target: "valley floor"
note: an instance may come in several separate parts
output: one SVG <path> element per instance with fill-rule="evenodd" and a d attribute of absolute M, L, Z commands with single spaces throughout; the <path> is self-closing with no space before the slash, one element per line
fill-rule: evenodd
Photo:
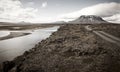
<path fill-rule="evenodd" d="M 23 55 L 16 58 L 12 61 L 7 61 L 2 64 L 1 69 L 2 70 L 10 72 L 120 72 L 120 46 L 118 45 L 105 40 L 97 35 L 92 31 L 89 31 L 84 27 L 88 25 L 72 24 L 67 24 L 65 25 L 60 27 L 57 32 L 54 32 L 50 37 L 45 40 L 42 41 L 33 48 L 30 50 L 25 52 Z M 99 28 L 99 30 L 105 31 L 111 34 L 115 34 L 115 36 L 119 37 L 119 32 L 116 32 L 119 30 L 120 32 L 119 26 L 120 28 L 120 25 L 112 25 L 117 28 L 115 33 L 112 33 L 113 29 L 112 28 L 111 30 L 112 26 L 106 25 L 107 29 L 100 29 L 101 28 L 100 25 L 97 29 L 97 26 L 91 25 L 89 26 L 94 30 L 98 29 Z M 114 29 L 115 31 L 115 28 Z"/>

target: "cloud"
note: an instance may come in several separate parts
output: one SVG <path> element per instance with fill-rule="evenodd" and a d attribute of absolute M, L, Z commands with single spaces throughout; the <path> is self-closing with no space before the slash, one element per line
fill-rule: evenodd
<path fill-rule="evenodd" d="M 72 20 L 69 18 L 74 18 L 74 19 L 80 16 L 81 15 L 95 15 L 100 16 L 109 21 L 112 20 L 114 22 L 120 21 L 120 3 L 110 2 L 112 3 L 103 3 L 95 5 L 81 9 L 81 10 L 66 14 L 60 15 L 61 18 L 65 20 Z"/>
<path fill-rule="evenodd" d="M 28 2 L 29 7 L 30 6 L 33 6 L 34 4 L 34 2 Z"/>
<path fill-rule="evenodd" d="M 104 19 L 108 21 L 116 23 L 120 23 L 120 13 L 113 15 L 109 17 L 105 17 Z"/>
<path fill-rule="evenodd" d="M 48 3 L 47 5 L 47 2 L 43 2 L 41 7 L 43 8 L 47 7 Z"/>
<path fill-rule="evenodd" d="M 0 21 L 5 21 L 16 22 L 25 21 L 33 18 L 36 16 L 36 12 L 39 10 L 30 7 L 24 8 L 22 4 L 19 0 L 0 0 Z"/>
<path fill-rule="evenodd" d="M 39 16 L 33 19 L 31 19 L 29 20 L 33 23 L 48 23 L 57 21 L 57 19 L 53 17 L 45 17 Z"/>

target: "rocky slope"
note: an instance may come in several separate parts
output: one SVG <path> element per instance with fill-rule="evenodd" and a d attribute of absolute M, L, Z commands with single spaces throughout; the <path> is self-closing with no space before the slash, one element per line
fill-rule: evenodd
<path fill-rule="evenodd" d="M 84 29 L 85 25 L 81 25 L 77 24 L 74 25 L 70 24 L 72 25 L 67 25 L 60 27 L 60 28 L 57 32 L 53 33 L 50 37 L 45 40 L 44 40 L 38 44 L 32 49 L 30 51 L 26 51 L 23 55 L 16 58 L 12 61 L 10 61 L 4 62 L 2 66 L 1 67 L 1 72 L 2 70 L 5 72 L 120 72 L 120 47 L 117 47 L 116 45 L 109 43 L 106 41 L 100 38 L 91 32 L 88 32 L 85 28 Z"/>

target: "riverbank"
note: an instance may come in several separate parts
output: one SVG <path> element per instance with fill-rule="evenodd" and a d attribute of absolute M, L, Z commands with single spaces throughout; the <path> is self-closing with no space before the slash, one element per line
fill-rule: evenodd
<path fill-rule="evenodd" d="M 32 48 L 39 42 L 44 39 L 48 38 L 53 32 L 58 31 L 56 30 L 60 27 L 59 26 L 56 26 L 47 28 L 39 29 L 32 30 L 18 31 L 12 31 L 13 33 L 11 35 L 4 37 L 4 40 L 0 40 L 0 63 L 1 63 L 8 60 L 12 60 L 16 57 L 23 54 L 26 50 L 27 51 Z M 32 34 L 22 36 L 22 33 L 30 33 Z"/>
<path fill-rule="evenodd" d="M 11 72 L 119 72 L 120 70 L 120 48 L 117 46 L 102 39 L 91 32 L 87 31 L 85 28 L 86 25 L 82 25 L 76 24 L 77 25 L 70 24 L 72 25 L 65 25 L 60 27 L 57 32 L 55 32 L 48 38 L 40 42 L 33 48 L 28 51 L 27 51 L 22 55 L 16 58 L 12 61 L 7 61 L 2 64 L 3 70 L 6 71 L 4 70 Z"/>
<path fill-rule="evenodd" d="M 18 32 L 10 32 L 10 34 L 6 36 L 2 37 L 0 37 L 0 41 L 3 40 L 5 40 L 18 37 L 25 36 L 30 34 L 32 33 L 28 33 Z"/>
<path fill-rule="evenodd" d="M 54 25 L 56 24 L 34 24 L 28 25 L 30 24 L 26 25 L 22 24 L 23 25 L 17 24 L 6 24 L 8 25 L 4 24 L 2 26 L 0 22 L 0 32 L 1 30 L 0 35 L 0 41 L 3 40 L 5 40 L 18 37 L 25 36 L 31 34 L 31 32 L 35 31 L 36 30 L 41 29 L 48 28 L 56 26 L 62 26 L 62 24 Z M 28 31 L 30 32 L 27 32 Z"/>

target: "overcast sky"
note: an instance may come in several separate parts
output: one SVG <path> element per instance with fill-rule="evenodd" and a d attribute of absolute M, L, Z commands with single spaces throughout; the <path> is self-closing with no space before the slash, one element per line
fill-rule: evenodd
<path fill-rule="evenodd" d="M 0 21 L 4 21 L 17 22 L 23 21 L 30 22 L 51 22 L 59 20 L 59 21 L 62 20 L 68 21 L 68 20 L 77 18 L 78 17 L 81 15 L 96 15 L 100 16 L 109 21 L 120 22 L 120 0 L 0 0 Z"/>

